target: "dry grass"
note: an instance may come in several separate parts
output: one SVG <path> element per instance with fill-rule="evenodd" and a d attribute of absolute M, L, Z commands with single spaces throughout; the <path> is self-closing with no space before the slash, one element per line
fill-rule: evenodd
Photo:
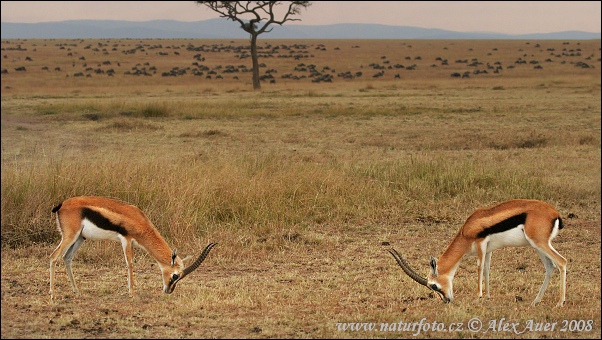
<path fill-rule="evenodd" d="M 37 41 L 3 41 L 2 88 L 2 337 L 63 338 L 193 338 L 204 337 L 301 338 L 412 337 L 416 331 L 390 330 L 403 322 L 462 324 L 465 329 L 448 332 L 423 331 L 415 337 L 440 338 L 600 338 L 600 41 L 298 41 L 294 51 L 307 50 L 307 58 L 263 57 L 267 69 L 277 69 L 276 84 L 263 83 L 263 92 L 251 92 L 250 73 L 227 74 L 220 80 L 195 76 L 161 77 L 162 71 L 190 66 L 196 51 L 185 51 L 187 45 L 244 45 L 245 41 L 139 40 Z M 543 280 L 543 266 L 533 249 L 499 249 L 492 258 L 492 299 L 476 302 L 476 265 L 473 257 L 461 264 L 454 283 L 456 302 L 446 305 L 403 274 L 386 250 L 392 246 L 402 252 L 416 269 L 425 272 L 429 255 L 438 256 L 473 209 L 514 197 L 542 199 L 551 203 L 564 215 L 567 226 L 552 244 L 569 260 L 566 307 L 554 308 L 560 292 L 556 275 L 539 306 L 529 307 Z M 116 197 L 140 206 L 180 254 L 196 253 L 209 242 L 219 242 L 203 266 L 168 296 L 161 293 L 159 272 L 152 258 L 138 249 L 134 267 L 138 298 L 128 299 L 126 273 L 118 243 L 88 241 L 74 259 L 74 271 L 82 296 L 72 294 L 62 263 L 57 267 L 57 302 L 48 301 L 48 257 L 60 240 L 49 209 L 65 197 L 86 194 Z M 477 317 L 488 327 L 503 318 L 524 330 L 530 323 L 557 323 L 554 330 L 470 332 L 467 321 Z M 332 83 L 280 78 L 301 63 L 336 69 Z M 504 67 L 501 73 L 472 75 L 469 79 L 451 78 L 450 73 L 478 69 L 453 61 L 473 58 L 492 65 L 498 60 Z M 209 67 L 251 63 L 224 51 L 201 53 Z M 384 77 L 374 78 L 370 63 L 417 65 L 417 70 L 386 70 Z M 154 76 L 125 76 L 124 71 L 147 62 L 158 70 Z M 112 77 L 91 72 L 91 77 L 72 77 L 75 72 L 85 71 L 84 62 L 95 68 L 120 70 Z M 375 323 L 376 331 L 343 331 L 338 328 L 348 322 Z M 339 73 L 363 70 L 364 76 L 349 80 L 335 76 Z M 514 64 L 517 59 L 538 60 L 544 69 L 535 69 L 533 64 Z M 591 319 L 591 328 L 563 331 L 564 323 L 586 327 Z M 267 41 L 268 46 L 294 45 L 289 41 Z M 146 51 L 124 54 L 142 43 Z M 580 61 L 594 66 L 588 69 L 575 66 Z M 440 65 L 439 57 L 449 60 L 449 66 Z M 28 71 L 12 71 L 23 63 Z"/>

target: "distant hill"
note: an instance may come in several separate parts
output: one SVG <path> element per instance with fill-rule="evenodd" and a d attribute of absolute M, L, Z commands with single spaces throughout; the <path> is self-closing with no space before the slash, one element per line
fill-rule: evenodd
<path fill-rule="evenodd" d="M 160 20 L 141 22 L 106 20 L 76 20 L 56 22 L 32 23 L 13 23 L 1 22 L 1 39 L 46 39 L 113 38 L 166 39 L 185 38 L 208 39 L 248 39 L 248 34 L 241 29 L 238 23 L 220 18 L 201 21 L 191 22 L 184 22 L 169 20 Z M 295 25 L 291 24 L 282 26 L 274 25 L 272 32 L 260 35 L 261 39 L 535 39 L 578 40 L 601 39 L 601 32 L 565 31 L 561 32 L 524 34 L 517 35 L 488 32 L 461 32 L 438 29 L 430 29 L 406 26 L 397 26 L 374 24 Z"/>

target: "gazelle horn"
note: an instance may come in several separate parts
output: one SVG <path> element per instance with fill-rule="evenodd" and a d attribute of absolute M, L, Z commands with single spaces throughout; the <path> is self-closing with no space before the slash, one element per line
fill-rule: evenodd
<path fill-rule="evenodd" d="M 430 288 L 427 283 L 427 279 L 426 279 L 415 272 L 401 256 L 395 249 L 388 249 L 389 253 L 393 256 L 399 265 L 406 274 L 415 281 L 422 285 L 423 285 L 430 289 Z"/>
<path fill-rule="evenodd" d="M 217 243 L 209 243 L 211 244 L 207 245 L 198 258 L 190 265 L 183 270 L 182 275 L 179 279 L 178 281 L 182 279 L 195 270 L 196 270 L 205 259 L 207 255 L 208 255 L 210 251 Z"/>

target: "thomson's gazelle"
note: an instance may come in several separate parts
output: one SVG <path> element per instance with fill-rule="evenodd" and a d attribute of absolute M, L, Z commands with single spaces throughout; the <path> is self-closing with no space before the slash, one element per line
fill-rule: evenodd
<path fill-rule="evenodd" d="M 534 247 L 543 262 L 546 272 L 544 281 L 532 305 L 540 302 L 556 266 L 560 272 L 560 299 L 557 306 L 562 307 L 565 301 L 566 287 L 566 270 L 567 260 L 552 247 L 551 242 L 563 227 L 563 222 L 558 211 L 549 204 L 538 200 L 515 199 L 503 202 L 489 208 L 478 209 L 469 217 L 459 231 L 457 235 L 438 260 L 432 256 L 430 262 L 430 272 L 426 278 L 420 276 L 410 267 L 397 251 L 393 249 L 389 250 L 404 272 L 417 282 L 436 292 L 445 303 L 453 301 L 453 291 L 452 282 L 456 271 L 464 255 L 468 253 L 477 255 L 479 297 L 482 297 L 482 281 L 485 276 L 486 297 L 489 298 L 489 274 L 491 254 L 494 250 L 504 247 L 513 246 L 529 246 Z"/>
<path fill-rule="evenodd" d="M 156 260 L 162 273 L 163 285 L 163 291 L 168 294 L 172 293 L 178 282 L 197 268 L 216 244 L 211 242 L 190 266 L 184 269 L 183 260 L 177 255 L 176 248 L 172 250 L 145 214 L 137 207 L 110 198 L 91 196 L 81 196 L 67 199 L 52 209 L 56 216 L 57 224 L 62 236 L 62 240 L 50 257 L 50 294 L 52 299 L 54 295 L 53 287 L 54 281 L 54 265 L 59 257 L 64 256 L 66 270 L 74 292 L 78 293 L 71 269 L 72 258 L 86 239 L 109 240 L 120 242 L 122 246 L 128 270 L 128 285 L 130 296 L 134 297 L 132 264 L 133 254 L 133 244 L 143 248 Z"/>

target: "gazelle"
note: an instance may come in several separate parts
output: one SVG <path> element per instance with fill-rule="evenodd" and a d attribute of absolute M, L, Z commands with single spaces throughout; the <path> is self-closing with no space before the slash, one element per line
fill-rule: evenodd
<path fill-rule="evenodd" d="M 436 292 L 443 301 L 447 303 L 453 301 L 453 289 L 452 282 L 457 269 L 464 255 L 468 254 L 477 255 L 479 299 L 482 297 L 482 281 L 485 276 L 486 297 L 489 298 L 489 275 L 491 254 L 494 250 L 504 247 L 532 246 L 536 250 L 544 265 L 546 272 L 544 281 L 532 305 L 540 302 L 554 272 L 554 266 L 558 267 L 561 276 L 560 297 L 557 307 L 562 307 L 565 301 L 566 285 L 566 270 L 567 260 L 552 247 L 551 242 L 563 227 L 563 223 L 558 211 L 547 203 L 537 200 L 514 199 L 500 203 L 492 207 L 477 209 L 466 221 L 440 258 L 431 257 L 430 264 L 430 272 L 426 278 L 422 277 L 413 270 L 395 249 L 388 250 L 408 276 L 420 284 Z"/>
<path fill-rule="evenodd" d="M 179 281 L 199 267 L 216 243 L 211 243 L 207 245 L 198 258 L 189 266 L 184 268 L 183 261 L 177 254 L 177 249 L 171 250 L 167 243 L 144 213 L 138 208 L 110 198 L 91 196 L 81 196 L 67 199 L 53 208 L 51 212 L 56 213 L 57 226 L 63 238 L 50 257 L 50 296 L 54 298 L 53 286 L 54 282 L 54 265 L 59 257 L 64 256 L 66 270 L 74 292 L 78 294 L 71 267 L 72 261 L 74 255 L 86 239 L 111 240 L 121 242 L 128 270 L 128 285 L 130 297 L 134 297 L 133 282 L 133 245 L 143 248 L 156 260 L 162 273 L 163 291 L 167 294 L 171 294 Z"/>

